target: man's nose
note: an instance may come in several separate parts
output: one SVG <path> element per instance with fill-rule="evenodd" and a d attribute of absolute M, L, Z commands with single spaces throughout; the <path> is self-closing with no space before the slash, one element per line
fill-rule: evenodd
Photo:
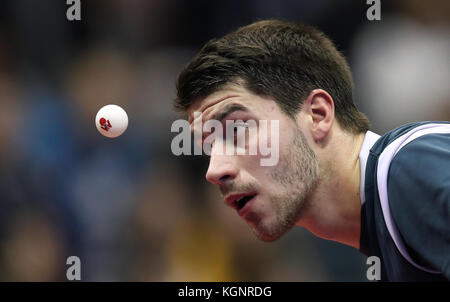
<path fill-rule="evenodd" d="M 235 157 L 227 155 L 210 155 L 210 161 L 209 166 L 206 175 L 206 179 L 211 183 L 221 186 L 227 181 L 232 180 L 237 176 L 238 170 L 235 163 Z"/>

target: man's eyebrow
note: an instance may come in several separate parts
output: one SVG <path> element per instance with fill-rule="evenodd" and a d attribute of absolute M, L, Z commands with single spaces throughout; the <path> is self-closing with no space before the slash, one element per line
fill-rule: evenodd
<path fill-rule="evenodd" d="M 240 104 L 234 103 L 232 104 L 231 104 L 224 106 L 224 108 L 212 115 L 211 119 L 209 120 L 216 120 L 220 122 L 222 122 L 222 120 L 232 113 L 237 111 L 241 111 L 248 112 L 248 109 L 244 106 Z M 194 128 L 191 128 L 191 133 L 194 133 Z"/>
<path fill-rule="evenodd" d="M 220 122 L 225 118 L 232 113 L 236 111 L 241 111 L 248 112 L 248 109 L 244 106 L 243 105 L 234 103 L 235 104 L 230 104 L 226 106 L 221 110 L 212 115 L 211 119 L 214 120 L 220 121 Z"/>

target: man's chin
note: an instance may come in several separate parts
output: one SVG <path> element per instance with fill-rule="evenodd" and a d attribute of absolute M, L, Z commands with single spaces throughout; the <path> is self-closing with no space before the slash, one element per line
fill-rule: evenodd
<path fill-rule="evenodd" d="M 287 224 L 285 220 L 281 220 L 269 215 L 264 215 L 263 213 L 249 212 L 244 218 L 247 223 L 251 228 L 256 237 L 262 241 L 267 242 L 272 242 L 277 240 L 290 230 L 295 224 L 295 220 Z M 284 221 L 286 223 L 281 223 Z"/>
<path fill-rule="evenodd" d="M 288 230 L 276 232 L 271 232 L 267 230 L 262 230 L 252 227 L 252 230 L 255 236 L 260 240 L 266 242 L 273 242 L 277 240 L 283 236 Z"/>

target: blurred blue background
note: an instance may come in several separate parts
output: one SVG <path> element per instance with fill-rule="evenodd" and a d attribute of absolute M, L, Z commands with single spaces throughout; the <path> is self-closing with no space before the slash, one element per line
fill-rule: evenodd
<path fill-rule="evenodd" d="M 255 238 L 246 224 L 222 202 L 217 189 L 206 183 L 204 176 L 208 163 L 205 157 L 175 157 L 170 150 L 172 121 L 180 117 L 172 111 L 172 102 L 175 97 L 175 79 L 182 68 L 208 39 L 219 37 L 239 27 L 260 19 L 277 18 L 314 25 L 328 34 L 348 59 L 354 74 L 357 106 L 371 119 L 372 130 L 380 134 L 410 120 L 450 120 L 450 28 L 450 1 L 381 1 L 381 21 L 368 21 L 366 17 L 367 1 L 298 0 L 200 1 L 162 0 L 81 0 L 81 21 L 67 21 L 65 1 L 2 0 L 0 4 L 0 281 L 66 281 L 66 258 L 73 255 L 81 258 L 81 276 L 83 281 L 366 281 L 365 257 L 352 248 L 317 238 L 301 228 L 295 228 L 276 243 L 264 243 Z M 93 121 L 99 108 L 110 103 L 120 105 L 127 111 L 130 121 L 127 131 L 119 138 L 109 139 L 99 135 Z"/>

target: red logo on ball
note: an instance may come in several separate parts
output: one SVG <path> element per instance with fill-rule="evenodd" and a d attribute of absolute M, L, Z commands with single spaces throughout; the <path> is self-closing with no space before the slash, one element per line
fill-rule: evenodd
<path fill-rule="evenodd" d="M 100 122 L 101 128 L 105 130 L 106 131 L 107 131 L 112 127 L 109 120 L 106 120 L 106 119 L 102 117 L 99 122 Z"/>

